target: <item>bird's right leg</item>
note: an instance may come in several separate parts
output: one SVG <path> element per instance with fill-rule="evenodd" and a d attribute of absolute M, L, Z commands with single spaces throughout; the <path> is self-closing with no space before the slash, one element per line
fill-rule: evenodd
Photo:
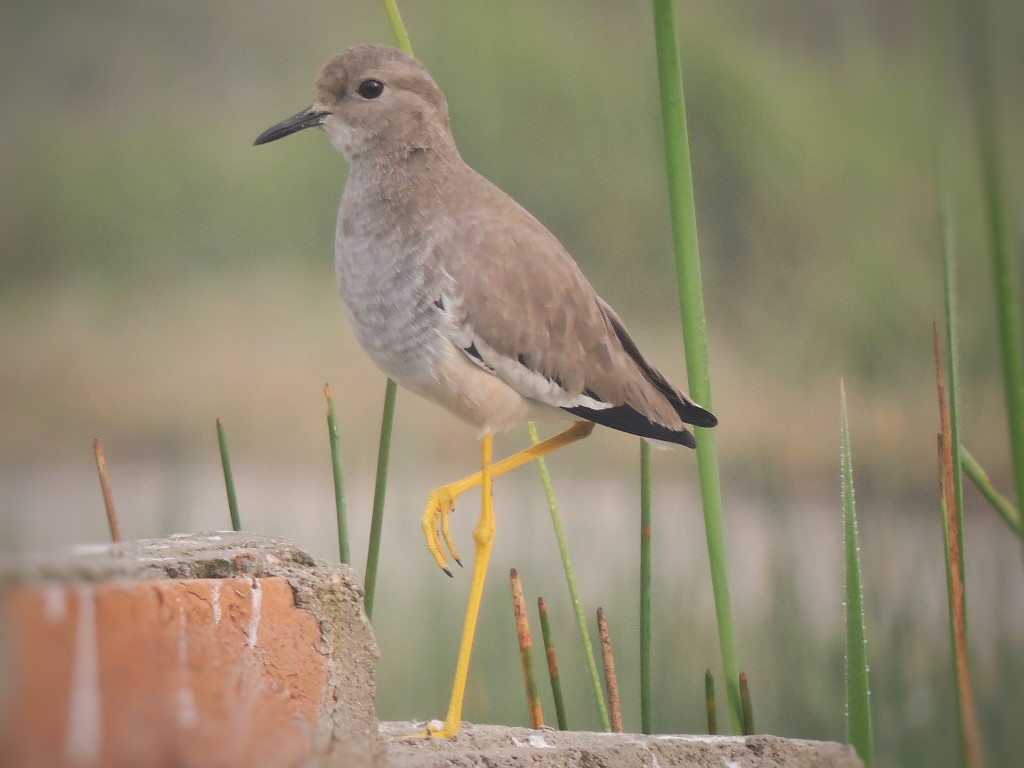
<path fill-rule="evenodd" d="M 455 501 L 461 494 L 480 485 L 482 480 L 482 471 L 465 478 L 435 489 L 429 495 L 422 521 L 422 525 L 428 549 L 441 569 L 448 575 L 452 575 L 447 566 L 446 557 L 441 543 L 442 539 L 456 562 L 462 565 L 451 538 L 449 527 L 449 514 L 453 511 Z M 564 431 L 492 465 L 490 476 L 495 477 L 590 435 L 595 425 L 591 422 L 579 421 Z"/>

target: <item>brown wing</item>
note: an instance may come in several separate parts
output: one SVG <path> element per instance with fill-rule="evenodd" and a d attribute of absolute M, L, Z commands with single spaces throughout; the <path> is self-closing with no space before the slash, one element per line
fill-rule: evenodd
<path fill-rule="evenodd" d="M 449 279 L 443 304 L 452 319 L 455 341 L 475 360 L 524 395 L 618 430 L 692 446 L 693 441 L 683 422 L 712 427 L 717 419 L 673 386 L 646 360 L 613 310 L 597 295 L 581 271 L 554 236 L 517 204 L 486 181 L 472 206 L 452 217 L 448 234 L 436 246 Z"/>

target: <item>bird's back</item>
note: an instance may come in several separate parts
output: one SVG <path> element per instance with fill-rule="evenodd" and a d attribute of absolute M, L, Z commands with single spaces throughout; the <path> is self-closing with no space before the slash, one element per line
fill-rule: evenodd
<path fill-rule="evenodd" d="M 713 426 L 715 419 L 670 384 L 644 357 L 615 312 L 600 297 L 558 240 L 536 219 L 493 184 L 467 167 L 458 188 L 471 192 L 448 201 L 448 228 L 431 245 L 450 280 L 448 305 L 457 344 L 522 395 L 616 429 L 672 442 L 692 443 L 683 423 Z"/>

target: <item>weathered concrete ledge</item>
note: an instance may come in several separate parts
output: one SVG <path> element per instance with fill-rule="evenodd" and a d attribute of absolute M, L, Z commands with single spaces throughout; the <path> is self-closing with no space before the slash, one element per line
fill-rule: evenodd
<path fill-rule="evenodd" d="M 763 768 L 783 766 L 790 768 L 860 768 L 862 763 L 850 747 L 836 743 L 788 739 L 765 735 L 747 737 L 619 734 L 564 731 L 466 724 L 458 736 L 451 740 L 431 740 L 402 738 L 423 729 L 423 723 L 389 722 L 381 724 L 381 733 L 387 740 L 387 755 L 393 768 L 456 768 L 482 766 L 509 766 L 542 765 L 546 768 L 619 768 L 623 766 L 653 768 Z"/>
<path fill-rule="evenodd" d="M 374 707 L 374 668 L 379 653 L 362 606 L 363 592 L 355 573 L 346 566 L 317 562 L 287 541 L 227 532 L 79 547 L 0 563 L 0 650 L 7 657 L 0 669 L 0 765 L 149 766 L 268 766 L 309 764 L 375 766 L 384 760 Z"/>
<path fill-rule="evenodd" d="M 72 549 L 0 562 L 0 765 L 43 766 L 296 766 L 399 768 L 544 765 L 552 767 L 701 766 L 757 768 L 761 766 L 861 766 L 854 752 L 845 745 L 770 737 L 653 736 L 554 731 L 464 724 L 461 734 L 450 740 L 404 738 L 423 729 L 423 723 L 377 723 L 374 707 L 374 672 L 378 651 L 363 609 L 363 589 L 349 567 L 317 561 L 286 541 L 230 532 L 181 536 Z"/>

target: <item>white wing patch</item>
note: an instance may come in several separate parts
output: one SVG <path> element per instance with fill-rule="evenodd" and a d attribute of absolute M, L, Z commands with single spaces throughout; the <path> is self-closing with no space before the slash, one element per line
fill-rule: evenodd
<path fill-rule="evenodd" d="M 576 408 L 581 407 L 593 410 L 602 410 L 613 406 L 588 393 L 570 393 L 556 381 L 530 368 L 522 362 L 525 357 L 511 358 L 497 351 L 476 333 L 469 322 L 459 322 L 459 300 L 443 293 L 437 303 L 438 308 L 446 315 L 450 325 L 452 341 L 475 363 L 499 378 L 523 396 L 556 408 Z"/>

